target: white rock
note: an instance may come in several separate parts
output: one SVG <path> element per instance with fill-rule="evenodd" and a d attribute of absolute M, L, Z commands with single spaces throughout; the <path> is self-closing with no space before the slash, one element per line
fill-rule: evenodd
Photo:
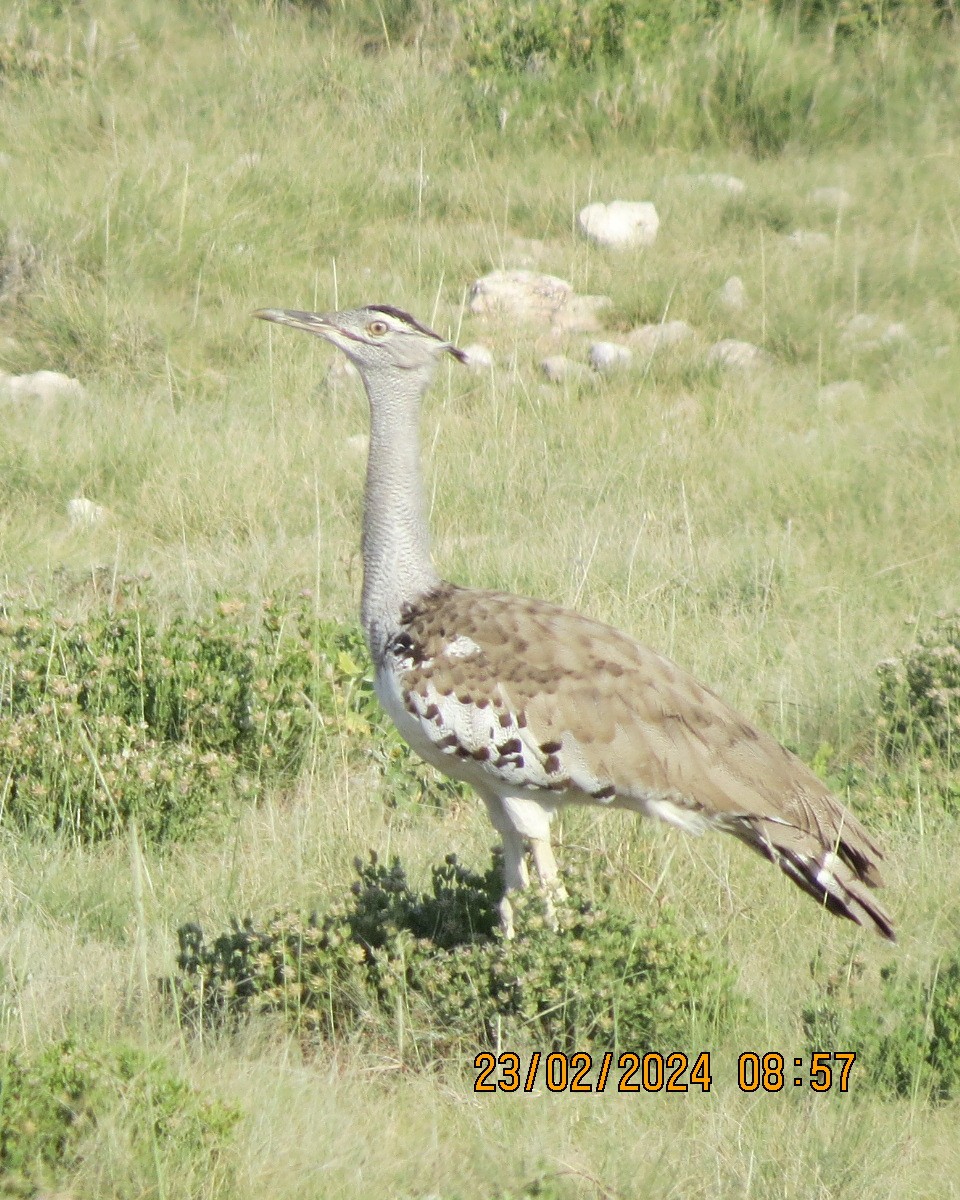
<path fill-rule="evenodd" d="M 578 221 L 581 232 L 592 241 L 607 247 L 643 246 L 652 244 L 656 238 L 659 225 L 659 218 L 654 204 L 645 201 L 639 202 L 617 200 L 609 203 L 596 202 L 587 206 L 580 211 Z"/>
<path fill-rule="evenodd" d="M 901 322 L 892 322 L 887 327 L 881 336 L 881 342 L 888 345 L 908 342 L 912 340 L 911 336 L 905 324 Z"/>
<path fill-rule="evenodd" d="M 346 438 L 344 444 L 346 448 L 350 453 L 360 457 L 366 457 L 369 447 L 369 436 L 365 434 L 355 434 Z"/>
<path fill-rule="evenodd" d="M 829 248 L 831 244 L 831 239 L 829 235 L 823 232 L 798 229 L 785 237 L 786 242 L 797 248 L 807 250 L 821 250 Z"/>
<path fill-rule="evenodd" d="M 573 285 L 558 277 L 526 270 L 496 270 L 472 283 L 470 295 L 470 310 L 479 315 L 497 314 L 520 319 L 548 319 L 568 302 L 573 293 Z"/>
<path fill-rule="evenodd" d="M 491 369 L 494 365 L 494 358 L 490 349 L 481 344 L 472 344 L 462 348 L 462 353 L 465 357 L 465 364 L 470 370 L 479 371 Z"/>
<path fill-rule="evenodd" d="M 736 368 L 748 368 L 762 363 L 768 360 L 769 356 L 762 349 L 748 342 L 732 339 L 724 339 L 714 344 L 708 352 L 706 361 L 708 365 L 717 365 Z"/>
<path fill-rule="evenodd" d="M 743 194 L 747 188 L 743 180 L 731 175 L 722 173 L 701 173 L 697 174 L 685 174 L 677 177 L 680 182 L 689 186 L 706 186 L 735 195 Z"/>
<path fill-rule="evenodd" d="M 830 405 L 847 401 L 859 401 L 866 397 L 866 390 L 863 384 L 857 380 L 848 379 L 835 381 L 820 388 L 818 394 L 818 398 L 821 403 Z"/>
<path fill-rule="evenodd" d="M 880 319 L 875 314 L 859 313 L 850 318 L 842 327 L 841 337 L 845 341 L 860 340 L 873 337 L 879 333 Z"/>
<path fill-rule="evenodd" d="M 11 167 L 13 162 L 12 158 L 7 152 L 0 152 L 0 169 L 7 169 Z"/>
<path fill-rule="evenodd" d="M 17 376 L 11 375 L 0 375 L 0 396 L 9 400 L 21 402 L 38 401 L 42 404 L 47 404 L 60 400 L 70 400 L 83 398 L 84 390 L 79 381 L 59 372 L 41 370 L 36 372 Z"/>
<path fill-rule="evenodd" d="M 589 374 L 585 366 L 563 355 L 555 355 L 541 360 L 540 367 L 548 382 L 559 383 L 568 379 L 575 381 L 582 379 Z"/>
<path fill-rule="evenodd" d="M 679 319 L 667 322 L 648 324 L 633 329 L 627 335 L 627 342 L 642 354 L 649 357 L 661 350 L 679 345 L 693 337 L 693 328 L 686 322 Z"/>
<path fill-rule="evenodd" d="M 66 506 L 67 517 L 71 526 L 76 529 L 91 527 L 103 523 L 107 516 L 107 510 L 102 506 L 84 497 L 79 496 L 70 499 Z"/>
<path fill-rule="evenodd" d="M 723 307 L 732 312 L 744 310 L 748 301 L 745 286 L 741 277 L 735 275 L 728 278 L 716 294 L 716 299 Z"/>
<path fill-rule="evenodd" d="M 603 373 L 620 368 L 629 364 L 633 356 L 632 351 L 626 346 L 616 343 L 605 341 L 591 343 L 588 356 L 590 364 L 596 371 Z"/>
<path fill-rule="evenodd" d="M 842 327 L 841 340 L 861 350 L 874 350 L 884 346 L 903 345 L 913 340 L 905 324 L 901 322 L 892 322 L 885 325 L 881 318 L 874 314 L 862 313 L 851 317 Z"/>
<path fill-rule="evenodd" d="M 551 328 L 554 334 L 559 335 L 571 333 L 594 333 L 602 327 L 599 314 L 603 309 L 612 305 L 612 300 L 608 297 L 600 295 L 580 295 L 575 293 L 570 295 L 565 304 L 553 313 L 551 320 Z"/>
<path fill-rule="evenodd" d="M 839 210 L 849 207 L 853 202 L 851 194 L 845 188 L 828 186 L 816 188 L 810 191 L 808 198 L 811 203 L 825 209 Z"/>

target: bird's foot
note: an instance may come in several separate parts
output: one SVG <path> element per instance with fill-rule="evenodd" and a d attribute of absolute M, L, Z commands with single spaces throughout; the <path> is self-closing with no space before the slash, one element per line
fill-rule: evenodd
<path fill-rule="evenodd" d="M 514 920 L 513 907 L 508 893 L 502 897 L 499 906 L 501 933 L 506 940 L 512 940 L 514 936 Z"/>
<path fill-rule="evenodd" d="M 557 906 L 562 906 L 568 899 L 568 894 L 564 886 L 558 879 L 548 884 L 543 885 L 542 891 L 545 911 L 545 919 L 548 926 L 554 932 L 559 931 L 560 926 L 557 914 Z"/>

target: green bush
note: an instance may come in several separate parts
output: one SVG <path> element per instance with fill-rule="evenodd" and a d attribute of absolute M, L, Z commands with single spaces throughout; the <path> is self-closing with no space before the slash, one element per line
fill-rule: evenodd
<path fill-rule="evenodd" d="M 682 0 L 669 4 L 656 0 L 515 0 L 507 6 L 494 0 L 465 0 L 461 7 L 462 33 L 465 57 L 470 66 L 478 72 L 534 72 L 546 69 L 598 67 L 628 59 L 642 59 L 661 52 L 679 32 L 687 32 L 704 22 L 716 20 L 722 10 L 732 6 L 722 0 Z"/>
<path fill-rule="evenodd" d="M 377 49 L 417 41 L 435 25 L 438 15 L 447 7 L 436 0 L 354 0 L 348 5 L 339 0 L 287 0 L 290 5 L 316 15 L 326 23 L 335 21 L 344 31 L 359 39 L 365 48 Z"/>
<path fill-rule="evenodd" d="M 899 656 L 883 661 L 878 665 L 879 693 L 879 731 L 885 750 L 893 757 L 919 756 L 953 769 L 960 765 L 960 613 L 940 615 L 930 630 L 920 634 L 916 644 Z"/>
<path fill-rule="evenodd" d="M 825 27 L 842 36 L 857 37 L 876 33 L 881 28 L 928 30 L 933 25 L 955 20 L 954 7 L 950 0 L 773 0 L 771 7 L 778 16 L 794 20 L 802 29 L 813 30 Z"/>
<path fill-rule="evenodd" d="M 839 1049 L 857 1052 L 857 1073 L 871 1091 L 888 1096 L 912 1096 L 920 1091 L 943 1103 L 960 1097 L 960 949 L 939 962 L 929 979 L 891 964 L 883 969 L 873 987 L 868 984 L 859 968 L 824 983 L 822 999 L 803 1013 L 809 1050 Z"/>
<path fill-rule="evenodd" d="M 399 861 L 385 867 L 373 857 L 368 865 L 357 864 L 359 878 L 348 897 L 321 916 L 279 915 L 259 929 L 249 918 L 209 943 L 196 924 L 180 928 L 179 974 L 168 984 L 187 1019 L 217 1021 L 256 1012 L 281 1012 L 302 1030 L 333 1039 L 363 1030 L 402 1042 L 405 1053 L 428 1058 L 463 1046 L 481 1048 L 509 1041 L 567 1050 L 617 1044 L 666 1045 L 689 1039 L 695 1014 L 722 1021 L 734 1004 L 730 972 L 713 953 L 663 915 L 651 929 L 631 915 L 575 897 L 557 909 L 558 930 L 550 927 L 542 896 L 532 892 L 514 900 L 516 937 L 508 941 L 499 936 L 498 907 L 502 884 L 497 864 L 481 876 L 466 870 L 451 857 L 434 869 L 430 893 L 413 893 Z"/>
<path fill-rule="evenodd" d="M 161 628 L 142 603 L 69 621 L 52 612 L 4 609 L 0 624 L 0 817 L 22 828 L 64 830 L 83 840 L 113 835 L 135 818 L 144 836 L 158 842 L 186 837 L 216 818 L 236 797 L 256 797 L 266 779 L 291 779 L 301 769 L 314 737 L 343 737 L 352 751 L 376 763 L 396 803 L 440 798 L 458 790 L 457 785 L 437 782 L 432 770 L 417 761 L 382 717 L 373 689 L 372 670 L 359 630 L 316 618 L 305 597 L 286 604 L 270 600 L 244 621 L 244 605 L 223 600 L 205 620 L 178 618 Z"/>
<path fill-rule="evenodd" d="M 149 1187 L 165 1157 L 176 1161 L 180 1168 L 192 1162 L 208 1170 L 226 1147 L 239 1114 L 221 1102 L 208 1100 L 172 1072 L 166 1063 L 130 1046 L 91 1050 L 68 1040 L 56 1043 L 32 1058 L 0 1050 L 0 1190 L 5 1195 L 33 1195 L 42 1187 L 63 1184 L 80 1165 L 102 1125 L 113 1113 L 118 1114 L 114 1132 L 122 1130 L 126 1152 L 137 1176 Z"/>

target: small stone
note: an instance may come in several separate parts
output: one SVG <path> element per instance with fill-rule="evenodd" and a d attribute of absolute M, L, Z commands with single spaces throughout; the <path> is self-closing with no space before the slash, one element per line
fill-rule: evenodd
<path fill-rule="evenodd" d="M 590 364 L 597 372 L 604 373 L 626 366 L 631 362 L 633 355 L 629 348 L 620 344 L 606 341 L 594 342 L 590 347 L 588 356 Z"/>
<path fill-rule="evenodd" d="M 599 313 L 604 309 L 612 305 L 612 300 L 608 297 L 600 295 L 580 295 L 573 293 L 561 307 L 554 312 L 551 321 L 551 329 L 554 334 L 559 335 L 574 333 L 595 333 L 601 328 Z"/>
<path fill-rule="evenodd" d="M 748 300 L 745 286 L 741 277 L 735 275 L 728 278 L 717 292 L 716 297 L 718 303 L 731 312 L 741 311 L 747 306 Z"/>
<path fill-rule="evenodd" d="M 875 314 L 859 313 L 850 318 L 842 327 L 841 337 L 846 342 L 872 338 L 879 333 L 880 320 Z"/>
<path fill-rule="evenodd" d="M 72 400 L 81 399 L 84 395 L 84 390 L 79 381 L 59 372 L 44 370 L 17 376 L 0 374 L 0 397 L 13 401 L 20 402 L 38 401 L 42 404 L 48 404 L 60 400 Z"/>
<path fill-rule="evenodd" d="M 816 188 L 810 191 L 808 198 L 811 203 L 825 209 L 840 210 L 848 207 L 854 202 L 851 195 L 845 188 L 828 186 Z"/>
<path fill-rule="evenodd" d="M 485 346 L 481 344 L 472 344 L 462 349 L 462 353 L 465 357 L 464 365 L 475 371 L 490 370 L 494 365 L 494 358 L 492 352 Z"/>
<path fill-rule="evenodd" d="M 818 398 L 821 403 L 829 405 L 850 401 L 858 401 L 864 399 L 866 395 L 866 389 L 860 381 L 851 379 L 835 381 L 825 385 L 819 389 Z"/>
<path fill-rule="evenodd" d="M 575 361 L 564 355 L 555 355 L 544 359 L 540 362 L 540 367 L 547 380 L 552 383 L 558 383 L 568 380 L 577 381 L 587 376 L 588 372 L 584 365 Z"/>
<path fill-rule="evenodd" d="M 485 316 L 494 315 L 530 320 L 549 318 L 568 301 L 573 292 L 573 286 L 561 278 L 524 269 L 494 271 L 474 282 L 471 288 L 470 308 L 473 313 Z"/>
<path fill-rule="evenodd" d="M 800 249 L 817 251 L 829 248 L 831 244 L 831 239 L 829 235 L 822 232 L 798 229 L 786 236 L 785 240 L 791 245 Z"/>
<path fill-rule="evenodd" d="M 587 206 L 580 211 L 578 218 L 579 228 L 586 237 L 598 244 L 610 248 L 651 245 L 655 241 L 659 225 L 659 217 L 653 203 L 616 200 L 609 203 L 596 202 Z"/>
<path fill-rule="evenodd" d="M 887 345 L 908 343 L 912 340 L 911 336 L 905 324 L 901 322 L 892 322 L 886 328 L 881 337 L 881 342 Z"/>
<path fill-rule="evenodd" d="M 346 437 L 344 444 L 349 452 L 359 457 L 366 457 L 369 447 L 369 436 L 365 434 L 357 434 Z"/>
<path fill-rule="evenodd" d="M 678 181 L 689 186 L 702 186 L 712 188 L 719 191 L 725 191 L 733 195 L 743 194 L 746 190 L 746 186 L 743 180 L 729 174 L 719 173 L 697 173 L 677 176 Z"/>
<path fill-rule="evenodd" d="M 735 368 L 749 368 L 764 363 L 770 357 L 762 349 L 748 342 L 732 339 L 724 339 L 714 344 L 708 352 L 706 360 L 708 365 L 716 365 Z"/>
<path fill-rule="evenodd" d="M 91 527 L 103 523 L 107 516 L 107 510 L 102 506 L 82 496 L 70 498 L 66 506 L 67 516 L 71 527 L 77 529 Z"/>
<path fill-rule="evenodd" d="M 667 322 L 647 324 L 634 329 L 627 334 L 627 342 L 640 353 L 648 357 L 667 348 L 674 347 L 688 341 L 693 335 L 693 328 L 686 322 L 679 319 Z"/>
<path fill-rule="evenodd" d="M 861 313 L 852 317 L 842 326 L 841 340 L 861 351 L 871 351 L 886 347 L 907 345 L 913 340 L 905 324 L 901 322 L 891 322 L 885 325 L 881 318 L 874 314 Z"/>

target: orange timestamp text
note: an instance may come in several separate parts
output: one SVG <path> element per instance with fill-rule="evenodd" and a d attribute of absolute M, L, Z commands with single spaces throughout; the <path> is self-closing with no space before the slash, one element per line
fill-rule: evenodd
<path fill-rule="evenodd" d="M 507 1051 L 497 1054 L 486 1050 L 475 1055 L 474 1068 L 478 1073 L 473 1088 L 476 1093 L 531 1092 L 540 1085 L 552 1092 L 602 1093 L 608 1090 L 626 1093 L 652 1092 L 685 1093 L 696 1089 L 709 1094 L 714 1081 L 709 1050 L 692 1055 L 679 1051 L 664 1053 L 653 1051 L 592 1054 L 583 1050 L 570 1053 L 532 1051 L 525 1055 Z M 807 1088 L 814 1092 L 848 1091 L 851 1070 L 857 1054 L 851 1051 L 817 1051 L 792 1058 L 793 1072 L 787 1066 L 791 1059 L 776 1051 L 745 1051 L 738 1056 L 736 1083 L 741 1092 L 779 1092 L 786 1087 Z"/>

